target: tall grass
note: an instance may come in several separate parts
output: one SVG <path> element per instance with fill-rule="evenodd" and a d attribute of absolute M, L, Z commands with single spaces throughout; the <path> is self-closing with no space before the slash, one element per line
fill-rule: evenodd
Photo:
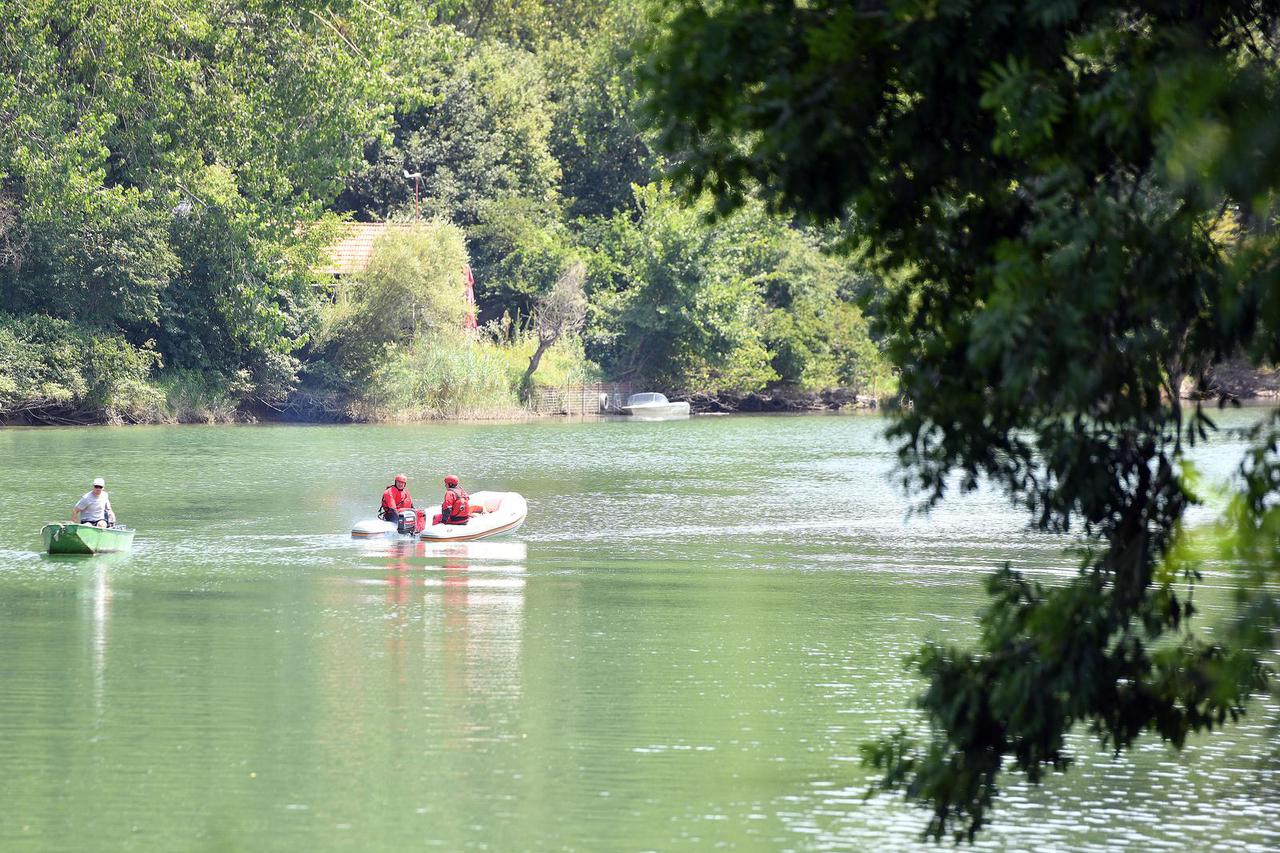
<path fill-rule="evenodd" d="M 598 366 L 586 359 L 582 341 L 578 336 L 562 338 L 546 351 L 533 378 L 536 386 L 548 388 L 563 388 L 567 386 L 598 381 L 601 375 Z M 514 389 L 522 377 L 537 346 L 537 337 L 532 331 L 528 331 L 507 342 L 496 342 L 492 345 L 500 355 L 506 366 Z"/>
<path fill-rule="evenodd" d="M 357 418 L 374 420 L 503 418 L 518 415 L 521 411 L 504 359 L 491 345 L 463 340 L 461 336 L 438 334 L 419 338 L 395 361 L 375 371 L 366 399 L 355 405 Z"/>
<path fill-rule="evenodd" d="M 192 370 L 172 370 L 158 377 L 154 383 L 163 395 L 165 413 L 162 420 L 175 421 L 179 423 L 229 423 L 238 420 L 238 410 L 242 393 L 248 389 L 248 377 L 238 377 L 230 381 L 220 375 L 212 375 Z"/>
<path fill-rule="evenodd" d="M 486 335 L 474 341 L 455 333 L 438 333 L 417 338 L 406 351 L 373 372 L 368 384 L 350 405 L 350 414 L 357 420 L 487 419 L 518 417 L 528 413 L 519 402 L 518 385 L 536 345 L 536 339 L 524 335 L 511 342 L 499 342 Z M 595 379 L 599 371 L 583 357 L 581 342 L 573 338 L 556 343 L 545 355 L 534 380 L 542 387 L 562 387 Z"/>

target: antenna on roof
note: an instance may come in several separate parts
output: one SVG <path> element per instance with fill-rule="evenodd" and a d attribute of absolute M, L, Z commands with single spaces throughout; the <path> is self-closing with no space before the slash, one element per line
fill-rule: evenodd
<path fill-rule="evenodd" d="M 420 184 L 422 176 L 421 172 L 415 172 L 411 173 L 407 170 L 403 170 L 405 179 L 412 179 L 415 183 L 415 224 L 418 223 L 420 210 L 419 196 L 420 190 Z"/>

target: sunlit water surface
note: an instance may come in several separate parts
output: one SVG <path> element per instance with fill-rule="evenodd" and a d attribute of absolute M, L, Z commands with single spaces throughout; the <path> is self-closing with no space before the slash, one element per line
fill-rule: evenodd
<path fill-rule="evenodd" d="M 493 850 L 916 849 L 924 814 L 892 797 L 863 798 L 870 776 L 858 763 L 858 745 L 904 720 L 917 687 L 901 663 L 924 639 L 971 639 L 985 574 L 1006 560 L 1051 583 L 1074 571 L 1061 540 L 1025 530 L 1025 518 L 990 490 L 949 501 L 928 516 L 906 519 L 910 504 L 889 476 L 895 460 L 878 416 L 697 418 L 683 422 L 321 427 L 271 426 L 0 430 L 0 849 L 58 850 L 489 849 Z M 1265 850 L 1280 847 L 1280 775 L 1274 698 L 1260 697 L 1243 723 L 1195 740 L 1180 754 L 1149 738 L 1120 758 L 1098 750 L 1083 733 L 1073 739 L 1077 767 L 1037 788 L 1012 777 L 980 848 Z M 530 518 L 517 535 L 464 546 L 352 541 L 349 526 L 372 513 L 382 489 L 403 469 L 419 505 L 440 499 L 440 476 L 457 471 L 466 487 L 517 490 L 529 498 Z M 94 475 L 104 475 L 120 518 L 139 530 L 132 555 L 60 559 L 39 554 L 40 523 L 65 516 Z M 1202 470 L 1228 476 L 1241 444 L 1225 438 L 1195 452 Z M 1229 578 L 1212 567 L 1198 596 L 1210 622 L 1227 610 Z M 1227 426 L 1258 418 L 1257 411 L 1222 415 Z"/>

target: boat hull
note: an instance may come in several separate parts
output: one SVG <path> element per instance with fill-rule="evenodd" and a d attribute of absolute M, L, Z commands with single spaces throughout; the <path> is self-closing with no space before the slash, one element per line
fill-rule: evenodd
<path fill-rule="evenodd" d="M 637 420 L 667 420 L 686 419 L 690 417 L 690 406 L 688 402 L 675 402 L 677 403 L 650 404 L 622 407 L 621 411 Z"/>
<path fill-rule="evenodd" d="M 129 528 L 101 528 L 91 525 L 67 523 L 49 523 L 44 526 L 41 532 L 44 549 L 51 554 L 93 554 L 123 552 L 130 551 L 135 531 Z"/>
<path fill-rule="evenodd" d="M 466 524 L 429 524 L 415 537 L 424 541 L 437 542 L 465 542 L 510 533 L 518 529 L 524 522 L 527 515 L 527 502 L 520 494 L 513 492 L 491 492 L 481 491 L 470 496 L 472 506 L 484 506 L 486 512 L 471 516 Z M 355 538 L 376 538 L 402 536 L 409 539 L 411 534 L 399 534 L 394 523 L 376 519 L 370 519 L 356 523 L 350 534 Z"/>
<path fill-rule="evenodd" d="M 367 519 L 359 522 L 352 528 L 351 535 L 355 538 L 375 538 L 395 535 L 399 535 L 397 525 L 382 519 Z"/>

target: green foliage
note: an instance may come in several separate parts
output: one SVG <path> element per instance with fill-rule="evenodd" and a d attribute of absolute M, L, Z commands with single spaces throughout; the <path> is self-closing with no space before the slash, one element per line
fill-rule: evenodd
<path fill-rule="evenodd" d="M 830 239 L 814 229 L 800 229 L 766 213 L 760 204 L 750 204 L 722 223 L 720 263 L 751 279 L 766 305 L 760 341 L 769 353 L 770 365 L 779 384 L 813 390 L 843 386 L 878 396 L 891 393 L 891 375 L 870 335 L 869 325 L 854 301 L 856 293 L 878 287 L 861 265 L 830 251 Z"/>
<path fill-rule="evenodd" d="M 639 109 L 635 42 L 662 24 L 648 0 L 509 0 L 403 4 L 397 0 L 245 1 L 226 8 L 195 0 L 69 4 L 37 0 L 5 6 L 0 17 L 0 309 L 19 317 L 56 316 L 161 357 L 168 402 L 158 406 L 154 387 L 126 406 L 150 418 L 223 419 L 231 407 L 345 413 L 399 346 L 425 334 L 404 324 L 443 311 L 385 269 L 367 304 L 356 305 L 350 292 L 329 307 L 314 272 L 338 234 L 340 213 L 368 220 L 404 220 L 413 215 L 415 183 L 404 172 L 421 172 L 421 210 L 465 228 L 483 319 L 508 318 L 500 350 L 525 345 L 520 333 L 563 271 L 580 257 L 602 273 L 585 348 L 610 370 L 683 388 L 752 389 L 777 381 L 814 387 L 856 377 L 874 356 L 859 315 L 850 312 L 847 267 L 819 257 L 827 242 L 757 212 L 730 231 L 709 228 L 668 194 L 631 189 L 650 186 L 663 164 Z M 774 287 L 779 275 L 798 280 L 796 296 Z"/>
<path fill-rule="evenodd" d="M 507 312 L 519 317 L 529 317 L 538 296 L 549 291 L 576 251 L 573 236 L 563 222 L 540 209 L 536 203 L 525 199 L 505 198 L 485 205 L 480 212 L 480 223 L 472 229 L 478 300 L 482 310 L 491 316 Z"/>
<path fill-rule="evenodd" d="M 154 421 L 160 416 L 163 399 L 147 382 L 147 377 L 159 358 L 152 349 L 133 347 L 119 335 L 107 335 L 64 321 L 41 316 L 19 318 L 0 312 L 0 419 L 26 418 L 47 422 L 78 422 L 90 419 L 114 421 Z"/>
<path fill-rule="evenodd" d="M 384 68 L 393 58 L 387 36 L 407 27 L 397 4 L 364 1 L 281 4 L 252 0 L 226 10 L 195 1 L 124 3 L 90 4 L 25 3 L 6 7 L 0 50 L 0 110 L 7 131 L 0 135 L 0 194 L 5 210 L 4 267 L 0 272 L 0 308 L 23 314 L 43 313 L 121 330 L 134 345 L 153 339 L 170 364 L 232 374 L 245 369 L 258 380 L 253 396 L 278 398 L 293 382 L 284 355 L 300 346 L 312 300 L 306 283 L 317 248 L 312 230 L 296 228 L 297 222 L 314 218 L 362 156 L 362 142 L 380 131 L 390 93 Z"/>
<path fill-rule="evenodd" d="M 0 305 L 16 314 L 43 313 L 93 325 L 116 326 L 135 331 L 135 338 L 154 328 L 158 318 L 161 294 L 177 271 L 178 261 L 168 241 L 168 216 L 153 209 L 145 193 L 114 188 L 91 198 L 85 207 L 69 210 L 63 216 L 29 226 L 18 261 L 0 268 Z"/>
<path fill-rule="evenodd" d="M 551 131 L 551 147 L 564 172 L 560 190 L 570 203 L 570 214 L 577 216 L 609 216 L 618 212 L 629 213 L 634 210 L 633 184 L 647 185 L 658 178 L 662 163 L 652 144 L 653 131 L 645 125 L 641 116 L 637 69 L 642 59 L 632 47 L 650 28 L 647 3 L 627 0 L 613 4 L 597 22 L 598 31 L 589 39 L 563 39 L 545 53 L 547 70 L 558 106 Z"/>
<path fill-rule="evenodd" d="M 421 173 L 421 210 L 426 218 L 441 217 L 463 226 L 475 225 L 485 204 L 507 197 L 520 197 L 547 211 L 556 207 L 560 169 L 548 146 L 552 112 L 540 63 L 529 53 L 497 44 L 479 46 L 453 73 L 425 84 L 430 95 L 420 103 L 408 106 L 396 115 L 393 138 L 370 149 L 368 164 L 350 180 L 338 206 L 362 218 L 385 219 L 396 213 L 401 219 L 414 213 L 415 181 L 404 177 L 404 172 Z"/>
<path fill-rule="evenodd" d="M 160 342 L 168 365 L 177 369 L 203 369 L 229 377 L 247 371 L 254 380 L 245 393 L 276 400 L 291 388 L 297 367 L 289 354 L 304 344 L 313 300 L 309 267 L 319 257 L 319 244 L 332 229 L 319 228 L 304 234 L 286 234 L 283 226 L 263 218 L 240 192 L 234 175 L 224 168 L 211 165 L 191 182 L 202 201 L 174 219 L 171 234 L 186 273 L 161 295 L 161 318 L 165 333 Z"/>
<path fill-rule="evenodd" d="M 881 399 L 896 394 L 896 377 L 869 334 L 869 325 L 858 306 L 846 301 L 807 298 L 789 309 L 775 308 L 768 317 L 765 335 L 775 354 L 772 363 L 782 383 L 809 390 L 843 387 Z"/>
<path fill-rule="evenodd" d="M 454 332 L 428 332 L 375 366 L 358 390 L 345 385 L 338 391 L 331 376 L 327 387 L 322 378 L 311 389 L 313 406 L 330 416 L 360 420 L 414 420 L 452 418 L 486 419 L 514 417 L 524 412 L 518 394 L 520 380 L 539 341 L 531 332 L 516 333 L 509 341 L 503 332 L 496 338 L 483 333 L 478 341 Z M 544 353 L 537 376 L 538 387 L 560 387 L 599 379 L 598 369 L 585 358 L 580 338 L 562 339 Z"/>
<path fill-rule="evenodd" d="M 1064 735 L 1077 722 L 1087 723 L 1104 744 L 1122 750 L 1147 730 L 1175 744 L 1237 716 L 1261 681 L 1257 640 L 1244 632 L 1207 642 L 1194 633 L 1190 592 L 1159 571 L 1191 497 L 1178 471 L 1186 444 L 1205 439 L 1213 427 L 1199 409 L 1186 416 L 1176 400 L 1181 380 L 1238 351 L 1273 362 L 1280 351 L 1280 295 L 1273 202 L 1280 179 L 1276 68 L 1268 44 L 1280 11 L 1274 3 L 1218 5 L 904 2 L 878 8 L 827 0 L 799 4 L 739 0 L 711 5 L 682 3 L 667 32 L 654 41 L 646 75 L 664 148 L 680 155 L 674 171 L 691 195 L 712 191 L 723 214 L 761 195 L 772 209 L 828 220 L 851 216 L 850 245 L 866 240 L 893 286 L 876 305 L 876 326 L 910 401 L 889 432 L 898 442 L 904 480 L 931 504 L 987 478 L 1003 487 L 1041 530 L 1081 533 L 1091 545 L 1075 579 L 1061 588 L 1043 589 L 1008 567 L 993 578 L 976 650 L 929 646 L 914 661 L 929 686 L 919 700 L 930 730 L 923 744 L 895 735 L 867 751 L 887 787 L 932 808 L 927 834 L 972 839 L 988 817 L 1001 771 L 1016 770 L 1037 782 L 1045 768 L 1065 768 Z M 1212 232 L 1221 212 L 1234 208 L 1247 220 L 1237 243 L 1225 252 Z M 1274 552 L 1254 555 L 1272 580 L 1280 569 Z M 1280 487 L 1273 479 L 1262 489 L 1273 502 Z"/>
<path fill-rule="evenodd" d="M 252 0 L 225 11 L 192 0 L 174 2 L 102 3 L 70 8 L 48 3 L 26 3 L 12 9 L 6 20 L 6 38 L 0 48 L 0 109 L 9 119 L 10 132 L 0 142 L 0 169 L 23 194 L 26 212 L 33 222 L 46 222 L 89 203 L 103 188 L 131 187 L 174 202 L 189 176 L 211 162 L 233 167 L 247 198 L 292 208 L 331 196 L 345 172 L 358 161 L 360 138 L 374 130 L 384 109 L 385 80 L 377 53 L 389 19 L 356 2 L 277 4 Z M 349 28 L 347 15 L 363 23 Z"/>
<path fill-rule="evenodd" d="M 449 5 L 444 18 L 472 38 L 482 41 L 496 40 L 532 51 L 551 50 L 565 41 L 590 40 L 611 6 L 610 0 L 466 0 Z"/>
<path fill-rule="evenodd" d="M 431 222 L 401 234 L 389 234 L 379 241 L 365 273 L 340 294 L 326 325 L 325 339 L 319 343 L 328 349 L 354 395 L 360 396 L 360 388 L 370 382 L 381 365 L 392 363 L 409 343 L 430 333 L 450 334 L 461 329 L 466 309 L 463 288 L 463 270 L 468 260 L 461 230 L 444 222 Z"/>
<path fill-rule="evenodd" d="M 406 350 L 385 362 L 375 373 L 370 386 L 371 392 L 359 405 L 356 413 L 362 417 L 411 419 L 508 417 L 520 411 L 506 361 L 494 348 L 465 340 L 459 332 L 434 332 L 419 338 Z"/>
<path fill-rule="evenodd" d="M 601 223 L 591 277 L 593 317 L 588 330 L 588 343 L 609 375 L 652 382 L 664 387 L 680 387 L 686 376 L 697 375 L 699 384 L 759 386 L 772 377 L 765 351 L 759 346 L 757 322 L 764 305 L 745 279 L 727 265 L 715 267 L 719 248 L 714 231 L 706 226 L 700 209 L 682 205 L 664 188 L 654 185 L 635 189 L 640 215 L 636 221 L 621 216 Z"/>
<path fill-rule="evenodd" d="M 359 285 L 359 303 L 373 325 L 366 337 L 392 342 L 406 340 L 409 335 L 430 329 L 460 329 L 466 311 L 463 276 L 467 260 L 464 238 L 459 228 L 442 222 L 433 222 L 401 235 L 387 237 L 380 241 Z"/>
<path fill-rule="evenodd" d="M 593 236 L 592 319 L 587 331 L 588 353 L 610 374 L 677 389 L 742 392 L 758 390 L 777 381 L 811 387 L 861 381 L 885 372 L 859 312 L 842 294 L 854 288 L 857 277 L 846 265 L 823 254 L 821 243 L 814 235 L 797 232 L 753 206 L 720 223 L 707 222 L 708 204 L 685 204 L 660 185 L 636 188 L 637 220 L 620 216 L 596 222 Z"/>

